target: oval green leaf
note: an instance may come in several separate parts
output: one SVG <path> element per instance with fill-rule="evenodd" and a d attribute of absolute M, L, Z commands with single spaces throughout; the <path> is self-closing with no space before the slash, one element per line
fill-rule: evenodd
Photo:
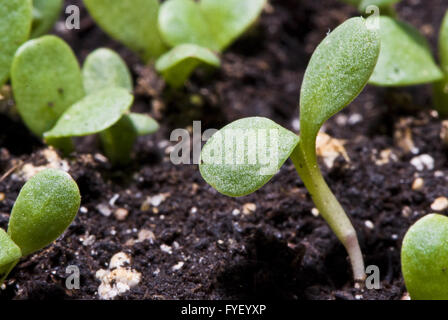
<path fill-rule="evenodd" d="M 215 39 L 205 15 L 202 13 L 198 4 L 192 0 L 168 0 L 161 5 L 158 21 L 159 29 L 163 38 L 167 44 L 173 47 L 182 44 L 191 43 L 214 50 L 218 50 L 219 46 Z"/>
<path fill-rule="evenodd" d="M 159 125 L 156 120 L 149 116 L 144 114 L 134 113 L 130 113 L 128 116 L 133 125 L 135 132 L 140 136 L 148 135 L 154 133 L 159 129 Z"/>
<path fill-rule="evenodd" d="M 434 82 L 441 79 L 443 75 L 433 59 L 430 48 L 426 39 L 415 28 L 408 24 L 386 16 L 379 17 L 380 24 L 381 50 L 377 65 L 371 78 L 368 83 L 380 86 L 404 86 L 415 85 Z"/>
<path fill-rule="evenodd" d="M 106 48 L 101 48 L 94 51 L 87 57 L 82 70 L 84 83 L 84 88 L 87 94 L 93 93 L 109 87 L 122 87 L 132 92 L 133 88 L 131 75 L 126 64 L 120 56 L 115 52 Z"/>
<path fill-rule="evenodd" d="M 125 113 L 130 109 L 133 101 L 133 97 L 125 88 L 108 88 L 89 95 L 69 108 L 60 118 L 52 130 L 45 133 L 44 137 L 49 139 L 56 138 L 73 137 L 84 136 L 98 133 L 110 127 L 120 120 Z"/>
<path fill-rule="evenodd" d="M 214 34 L 215 40 L 218 44 L 220 50 L 223 50 L 246 31 L 258 18 L 266 4 L 266 0 L 247 0 L 243 1 L 239 0 L 228 0 L 224 1 L 220 0 L 201 0 L 199 5 L 201 10 L 208 21 L 211 32 Z"/>
<path fill-rule="evenodd" d="M 53 36 L 45 36 L 38 39 L 28 41 L 20 47 L 15 56 L 11 71 L 12 88 L 18 110 L 25 123 L 33 133 L 39 136 L 53 127 L 61 115 L 74 103 L 84 96 L 81 72 L 77 59 L 68 45 L 60 38 Z"/>
<path fill-rule="evenodd" d="M 9 0 L 0 2 L 0 87 L 2 87 L 5 82 L 9 77 L 12 61 L 15 53 L 21 44 L 27 40 L 31 29 L 32 17 L 32 4 L 31 0 Z"/>
<path fill-rule="evenodd" d="M 48 245 L 61 235 L 74 219 L 78 211 L 80 204 L 80 193 L 77 185 L 69 175 L 63 171 L 52 169 L 47 169 L 37 174 L 28 181 L 21 190 L 12 210 L 8 229 L 8 233 L 11 238 L 21 249 L 23 256 L 30 254 Z"/>
<path fill-rule="evenodd" d="M 21 258 L 22 254 L 20 248 L 13 242 L 9 236 L 4 230 L 0 228 L 0 267 L 8 265 L 13 262 Z M 2 277 L 2 275 L 0 271 L 0 280 Z"/>
<path fill-rule="evenodd" d="M 434 103 L 438 111 L 442 117 L 448 117 L 448 10 L 443 20 L 442 25 L 440 30 L 439 41 L 439 56 L 443 73 L 444 73 L 444 79 L 435 83 L 434 86 Z"/>
<path fill-rule="evenodd" d="M 0 286 L 8 275 L 11 270 L 19 260 L 22 255 L 20 248 L 13 242 L 9 236 L 4 230 L 0 228 Z"/>
<path fill-rule="evenodd" d="M 57 20 L 61 12 L 63 0 L 33 0 L 33 22 L 32 27 L 31 38 L 35 38 L 40 36 L 46 33 L 51 30 L 54 24 Z"/>
<path fill-rule="evenodd" d="M 366 24 L 368 21 L 362 18 L 352 18 L 343 23 L 327 36 L 316 49 L 312 56 L 306 71 L 302 85 L 300 104 L 301 136 L 307 135 L 314 138 L 323 123 L 346 106 L 362 91 L 373 71 L 379 55 L 380 43 L 378 35 L 375 30 L 367 28 Z"/>
<path fill-rule="evenodd" d="M 247 0 L 243 1 L 237 0 L 202 0 L 198 3 L 192 0 L 169 0 L 161 5 L 159 17 L 159 28 L 163 38 L 172 47 L 182 44 L 189 43 L 198 45 L 216 51 L 220 51 L 224 49 L 243 33 L 249 26 L 253 24 L 260 14 L 267 0 Z"/>
<path fill-rule="evenodd" d="M 166 50 L 166 48 L 162 41 L 158 30 L 157 23 L 159 8 L 159 0 L 137 0 L 115 1 L 112 6 L 110 0 L 83 0 L 89 12 L 102 29 L 104 29 L 110 36 L 119 41 L 141 56 L 146 61 L 156 58 Z"/>
<path fill-rule="evenodd" d="M 401 253 L 402 270 L 407 290 L 410 294 L 411 298 L 417 300 L 448 300 L 448 217 L 437 214 L 429 214 L 419 220 L 409 229 L 404 238 Z"/>
<path fill-rule="evenodd" d="M 221 193 L 233 197 L 243 196 L 252 193 L 268 182 L 277 172 L 290 155 L 299 142 L 299 136 L 266 118 L 256 117 L 239 119 L 226 126 L 212 136 L 202 149 L 199 169 L 204 180 Z"/>
<path fill-rule="evenodd" d="M 214 67 L 220 67 L 220 61 L 216 54 L 207 48 L 192 44 L 183 44 L 177 46 L 159 58 L 156 62 L 155 69 L 162 74 L 166 82 L 170 84 L 174 88 L 182 86 L 196 67 L 202 63 L 210 65 Z"/>

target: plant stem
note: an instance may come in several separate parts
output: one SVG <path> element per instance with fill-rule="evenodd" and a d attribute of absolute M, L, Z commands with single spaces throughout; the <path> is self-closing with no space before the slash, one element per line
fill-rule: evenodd
<path fill-rule="evenodd" d="M 315 140 L 307 146 L 301 141 L 291 155 L 292 160 L 298 173 L 303 181 L 321 215 L 326 221 L 347 250 L 352 268 L 355 281 L 361 281 L 365 279 L 365 271 L 363 258 L 358 241 L 356 232 L 346 213 L 326 183 L 317 164 L 317 160 L 315 150 Z"/>
<path fill-rule="evenodd" d="M 0 285 L 2 284 L 9 274 L 19 261 L 20 260 L 17 260 L 11 263 L 6 265 L 0 266 Z"/>

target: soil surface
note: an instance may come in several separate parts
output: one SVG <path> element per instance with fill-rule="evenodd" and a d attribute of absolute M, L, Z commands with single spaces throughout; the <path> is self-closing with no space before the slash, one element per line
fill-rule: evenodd
<path fill-rule="evenodd" d="M 90 51 L 99 47 L 109 47 L 118 51 L 132 70 L 136 86 L 134 110 L 151 114 L 161 122 L 161 129 L 157 134 L 139 139 L 132 166 L 114 169 L 101 154 L 95 139 L 82 139 L 79 144 L 79 150 L 64 162 L 50 159 L 51 165 L 68 167 L 82 192 L 82 207 L 76 219 L 63 236 L 47 248 L 22 260 L 10 275 L 0 292 L 0 299 L 98 299 L 99 282 L 95 273 L 101 269 L 108 269 L 112 256 L 122 251 L 132 259 L 127 269 L 141 273 L 140 283 L 123 294 L 117 299 L 402 299 L 406 292 L 400 269 L 400 251 L 402 239 L 409 226 L 419 218 L 433 211 L 430 206 L 436 198 L 448 195 L 448 172 L 447 149 L 440 138 L 441 120 L 431 108 L 431 91 L 429 86 L 395 89 L 368 87 L 352 104 L 325 125 L 325 132 L 335 138 L 344 140 L 349 162 L 340 155 L 331 168 L 321 163 L 325 178 L 356 226 L 367 265 L 377 265 L 381 273 L 381 290 L 354 290 L 345 251 L 322 218 L 316 214 L 310 197 L 290 161 L 267 185 L 254 194 L 240 198 L 230 198 L 219 194 L 202 180 L 196 165 L 173 165 L 168 158 L 173 142 L 169 142 L 170 132 L 177 128 L 191 128 L 193 120 L 202 120 L 202 129 L 219 128 L 233 120 L 248 116 L 266 116 L 291 129 L 297 129 L 299 89 L 306 66 L 315 47 L 327 33 L 348 18 L 359 14 L 354 8 L 334 0 L 272 0 L 256 26 L 222 55 L 223 67 L 215 72 L 199 69 L 183 89 L 176 91 L 166 88 L 151 66 L 146 66 L 131 52 L 105 35 L 82 8 L 81 30 L 64 30 L 62 17 L 54 32 L 68 41 L 82 62 Z M 0 118 L 0 227 L 6 228 L 12 206 L 24 181 L 25 168 L 48 165 L 50 151 L 23 126 L 14 114 L 13 103 L 3 93 Z M 435 52 L 438 29 L 448 5 L 445 0 L 404 0 L 397 6 L 399 16 L 415 26 L 429 38 Z M 79 266 L 82 286 L 77 290 L 65 289 L 68 265 Z M 435 161 L 420 171 L 410 162 L 415 156 L 427 154 Z M 417 176 L 425 182 L 421 188 L 411 188 Z M 118 213 L 128 213 L 124 219 L 117 219 Z M 66 1 L 81 6 L 81 1 Z"/>

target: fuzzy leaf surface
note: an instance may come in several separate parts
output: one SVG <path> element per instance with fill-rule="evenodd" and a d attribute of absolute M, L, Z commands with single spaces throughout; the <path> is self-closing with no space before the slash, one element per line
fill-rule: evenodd
<path fill-rule="evenodd" d="M 229 124 L 213 135 L 208 141 L 202 150 L 199 169 L 204 180 L 222 194 L 235 197 L 247 195 L 259 189 L 271 179 L 277 172 L 290 155 L 299 142 L 299 136 L 266 118 L 258 117 L 251 117 L 238 120 Z"/>
<path fill-rule="evenodd" d="M 300 104 L 300 110 L 301 132 L 311 136 L 315 135 L 325 121 L 349 104 L 362 91 L 373 71 L 379 55 L 380 45 L 378 34 L 373 30 L 367 28 L 365 18 L 351 18 L 338 27 L 326 37 L 316 49 L 312 56 L 306 71 L 302 85 Z"/>
<path fill-rule="evenodd" d="M 189 43 L 194 44 L 217 51 L 223 50 L 250 27 L 254 23 L 264 7 L 266 0 L 228 0 L 224 1 L 220 0 L 202 0 L 197 3 L 192 0 L 169 0 L 162 4 L 159 16 L 159 26 L 163 39 L 172 47 L 182 44 Z"/>
<path fill-rule="evenodd" d="M 60 118 L 53 129 L 45 134 L 45 138 L 58 138 L 84 136 L 98 133 L 110 127 L 120 120 L 125 113 L 130 109 L 133 101 L 133 97 L 126 89 L 120 88 L 109 88 L 89 95 L 80 101 L 71 106 Z"/>
<path fill-rule="evenodd" d="M 46 169 L 32 177 L 24 186 L 21 190 L 12 210 L 8 228 L 8 234 L 11 238 L 21 249 L 23 256 L 27 255 L 41 249 L 55 240 L 61 235 L 74 219 L 78 211 L 80 204 L 80 193 L 77 185 L 73 179 L 66 173 L 60 170 L 50 169 Z"/>
<path fill-rule="evenodd" d="M 16 51 L 28 38 L 30 33 L 32 21 L 32 4 L 31 0 L 7 0 L 3 1 L 0 1 L 0 88 L 9 77 L 13 58 Z"/>
<path fill-rule="evenodd" d="M 46 36 L 27 42 L 20 47 L 14 58 L 11 73 L 12 86 L 17 108 L 24 122 L 33 133 L 39 136 L 53 127 L 61 115 L 73 104 L 84 96 L 81 71 L 77 60 L 71 48 L 60 38 L 53 36 Z"/>
<path fill-rule="evenodd" d="M 86 59 L 82 70 L 84 83 L 84 88 L 87 94 L 93 93 L 111 87 L 121 87 L 126 89 L 131 93 L 133 89 L 132 79 L 128 68 L 126 64 L 120 56 L 115 52 L 106 48 L 100 48 L 91 53 Z"/>
<path fill-rule="evenodd" d="M 159 0 L 83 0 L 89 12 L 102 29 L 106 31 L 111 37 L 122 43 L 141 56 L 146 61 L 156 58 L 164 52 L 166 48 L 160 36 L 157 25 L 159 9 Z"/>
<path fill-rule="evenodd" d="M 408 24 L 386 16 L 379 16 L 380 25 L 381 51 L 378 63 L 370 80 L 369 83 L 380 86 L 408 86 L 434 82 L 441 79 L 443 76 L 441 71 L 434 61 L 428 42 L 414 27 Z"/>
<path fill-rule="evenodd" d="M 404 238 L 401 253 L 402 270 L 407 290 L 410 294 L 411 298 L 417 300 L 448 300 L 448 217 L 437 214 L 429 214 L 419 220 L 409 229 Z"/>

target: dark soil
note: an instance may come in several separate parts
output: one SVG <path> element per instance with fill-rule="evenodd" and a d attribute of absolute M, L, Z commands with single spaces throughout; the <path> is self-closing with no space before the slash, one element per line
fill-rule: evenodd
<path fill-rule="evenodd" d="M 114 169 L 100 157 L 94 140 L 84 140 L 78 153 L 70 158 L 70 173 L 81 187 L 83 209 L 65 234 L 51 246 L 22 260 L 11 274 L 0 294 L 1 299 L 97 299 L 99 282 L 95 277 L 96 271 L 107 267 L 111 257 L 121 251 L 132 256 L 131 267 L 142 274 L 141 283 L 120 297 L 126 299 L 400 299 L 406 294 L 400 268 L 400 251 L 402 238 L 410 225 L 423 215 L 431 212 L 430 206 L 434 199 L 448 194 L 448 170 L 447 151 L 439 137 L 441 121 L 431 109 L 430 87 L 425 86 L 395 90 L 368 87 L 354 103 L 326 124 L 325 131 L 332 136 L 345 141 L 350 163 L 340 157 L 330 171 L 322 164 L 326 179 L 356 226 L 367 265 L 377 265 L 381 272 L 381 290 L 354 290 L 345 250 L 322 219 L 311 214 L 314 205 L 291 163 L 287 163 L 270 183 L 252 195 L 235 199 L 220 195 L 203 181 L 195 165 L 172 165 L 166 152 L 171 129 L 191 126 L 193 120 L 202 120 L 202 128 L 219 128 L 230 121 L 247 116 L 266 116 L 291 129 L 297 117 L 300 83 L 311 53 L 327 32 L 358 12 L 354 9 L 335 0 L 276 0 L 263 15 L 258 25 L 246 36 L 233 45 L 223 56 L 223 67 L 217 71 L 199 70 L 183 90 L 176 92 L 166 88 L 150 66 L 146 67 L 129 51 L 106 36 L 83 9 L 81 30 L 55 32 L 70 43 L 81 61 L 95 48 L 105 46 L 117 50 L 131 67 L 137 84 L 135 110 L 150 113 L 159 119 L 162 127 L 158 134 L 139 140 L 134 163 L 128 168 Z M 0 227 L 6 228 L 12 206 L 24 181 L 17 179 L 10 169 L 28 163 L 41 166 L 47 162 L 41 153 L 45 147 L 14 117 L 0 115 L 0 178 L 0 192 L 6 195 L 0 203 Z M 397 9 L 400 16 L 420 29 L 435 47 L 438 29 L 448 5 L 444 0 L 403 0 Z M 400 147 L 396 132 L 410 130 L 419 154 L 430 154 L 435 160 L 434 169 L 419 172 L 409 163 L 414 155 Z M 125 208 L 130 212 L 124 221 L 102 215 L 97 208 L 100 203 L 106 205 L 117 193 L 119 197 L 110 209 Z M 78 291 L 65 289 L 65 267 L 76 264 L 81 270 L 81 287 Z M 141 208 L 145 198 L 165 193 L 169 196 L 157 207 Z M 150 229 L 156 237 L 153 241 L 130 243 L 141 229 Z M 390 149 L 396 158 L 380 166 L 374 162 L 385 149 Z M 411 187 L 416 176 L 424 178 L 424 188 L 415 192 Z M 256 204 L 256 211 L 244 215 L 243 207 L 247 202 Z M 171 246 L 172 254 L 161 251 L 161 245 Z M 180 270 L 172 270 L 180 261 L 185 263 Z M 90 236 L 94 241 L 83 243 L 83 239 Z M 232 214 L 236 208 L 241 214 Z"/>

